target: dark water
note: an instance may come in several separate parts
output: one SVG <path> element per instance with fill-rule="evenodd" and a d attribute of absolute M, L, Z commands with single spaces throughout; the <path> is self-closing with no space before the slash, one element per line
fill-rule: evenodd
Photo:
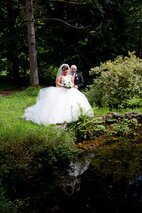
<path fill-rule="evenodd" d="M 141 134 L 139 130 L 138 134 L 132 134 L 127 137 L 117 138 L 113 138 L 106 140 L 104 145 L 92 154 L 82 159 L 83 164 L 80 165 L 77 160 L 76 168 L 74 165 L 74 173 L 69 173 L 73 177 L 65 177 L 62 183 L 58 189 L 57 201 L 55 210 L 54 207 L 51 212 L 68 213 L 80 212 L 83 213 L 105 213 L 103 212 L 116 213 L 128 212 L 135 213 L 142 213 L 142 142 Z"/>
<path fill-rule="evenodd" d="M 87 213 L 105 213 L 103 212 L 116 213 L 128 212 L 135 213 L 142 213 L 142 176 L 138 176 L 130 181 L 130 178 L 126 176 L 122 176 L 118 178 L 114 178 L 112 174 L 108 175 L 101 173 L 96 172 L 96 165 L 94 166 L 90 160 L 90 164 L 85 163 L 82 168 L 86 171 L 81 170 L 74 172 L 75 176 L 67 176 L 57 180 L 54 183 L 54 188 L 50 187 L 51 192 L 49 193 L 49 185 L 42 186 L 43 193 L 43 197 L 40 197 L 40 199 L 34 197 L 33 201 L 31 202 L 31 206 L 27 208 L 26 212 L 31 212 L 54 213 L 52 212 L 61 213 L 72 213 L 76 212 Z M 76 175 L 80 173 L 78 172 L 81 171 L 81 175 Z M 53 183 L 51 180 L 51 186 Z M 36 211 L 32 210 L 36 208 Z M 78 163 L 77 161 L 77 166 L 79 166 Z"/>
<path fill-rule="evenodd" d="M 134 212 L 138 213 L 142 212 L 142 179 L 140 178 L 139 178 L 133 182 L 130 183 L 126 178 L 122 178 L 122 179 L 118 181 L 114 181 L 111 177 L 101 177 L 96 175 L 94 170 L 92 169 L 94 168 L 89 168 L 83 175 L 81 179 L 81 181 L 80 190 L 69 196 L 63 196 L 63 200 L 61 200 L 60 212 L 66 212 L 71 213 L 75 212 L 90 213 L 99 213 L 110 212 L 114 213 L 129 212 Z"/>
<path fill-rule="evenodd" d="M 33 178 L 26 180 L 23 184 L 19 183 L 17 192 L 13 189 L 16 196 L 14 199 L 20 198 L 22 202 L 17 208 L 10 212 L 23 213 L 99 213 L 103 213 L 107 212 L 112 213 L 120 213 L 124 212 L 135 213 L 142 213 L 142 145 L 141 126 L 138 132 L 132 133 L 125 137 L 118 137 L 114 136 L 106 138 L 103 144 L 100 140 L 101 146 L 89 153 L 88 151 L 83 153 L 81 157 L 80 156 L 76 162 L 71 162 L 70 167 L 67 171 L 63 171 L 64 165 L 62 165 L 62 169 L 56 168 L 45 168 Z"/>

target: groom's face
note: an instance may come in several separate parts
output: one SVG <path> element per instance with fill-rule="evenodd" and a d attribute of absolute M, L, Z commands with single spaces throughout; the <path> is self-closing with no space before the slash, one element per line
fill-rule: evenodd
<path fill-rule="evenodd" d="M 75 67 L 72 67 L 71 70 L 72 74 L 75 74 L 77 70 Z"/>

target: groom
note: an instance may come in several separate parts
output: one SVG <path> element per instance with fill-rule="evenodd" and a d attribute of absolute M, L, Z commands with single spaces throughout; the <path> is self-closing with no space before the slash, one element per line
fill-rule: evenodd
<path fill-rule="evenodd" d="M 77 72 L 77 66 L 75 65 L 71 65 L 70 71 L 71 69 L 71 75 L 74 76 L 74 81 L 75 87 L 79 90 L 83 88 L 84 88 L 85 84 L 84 79 L 82 73 L 83 72 Z"/>

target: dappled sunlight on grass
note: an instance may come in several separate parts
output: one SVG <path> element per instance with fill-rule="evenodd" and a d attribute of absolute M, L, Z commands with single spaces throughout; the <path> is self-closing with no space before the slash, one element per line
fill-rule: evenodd
<path fill-rule="evenodd" d="M 138 108 L 134 108 L 130 109 L 132 108 L 121 109 L 117 110 L 118 114 L 119 112 L 122 113 L 131 112 L 142 113 L 142 107 Z"/>
<path fill-rule="evenodd" d="M 109 108 L 103 107 L 105 108 L 100 108 L 95 106 L 94 108 L 93 106 L 94 115 L 97 116 L 101 116 L 110 112 Z"/>

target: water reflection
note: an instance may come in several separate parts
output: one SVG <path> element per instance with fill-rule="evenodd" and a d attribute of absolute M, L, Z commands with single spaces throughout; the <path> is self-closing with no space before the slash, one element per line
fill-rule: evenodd
<path fill-rule="evenodd" d="M 64 177 L 61 182 L 60 185 L 65 193 L 65 194 L 70 195 L 72 195 L 75 191 L 79 191 L 80 190 L 81 176 L 84 172 L 88 169 L 92 159 L 95 155 L 94 153 L 87 153 L 87 154 L 82 157 L 84 158 L 80 158 L 76 161 L 70 163 L 69 168 L 67 172 L 68 176 Z"/>

